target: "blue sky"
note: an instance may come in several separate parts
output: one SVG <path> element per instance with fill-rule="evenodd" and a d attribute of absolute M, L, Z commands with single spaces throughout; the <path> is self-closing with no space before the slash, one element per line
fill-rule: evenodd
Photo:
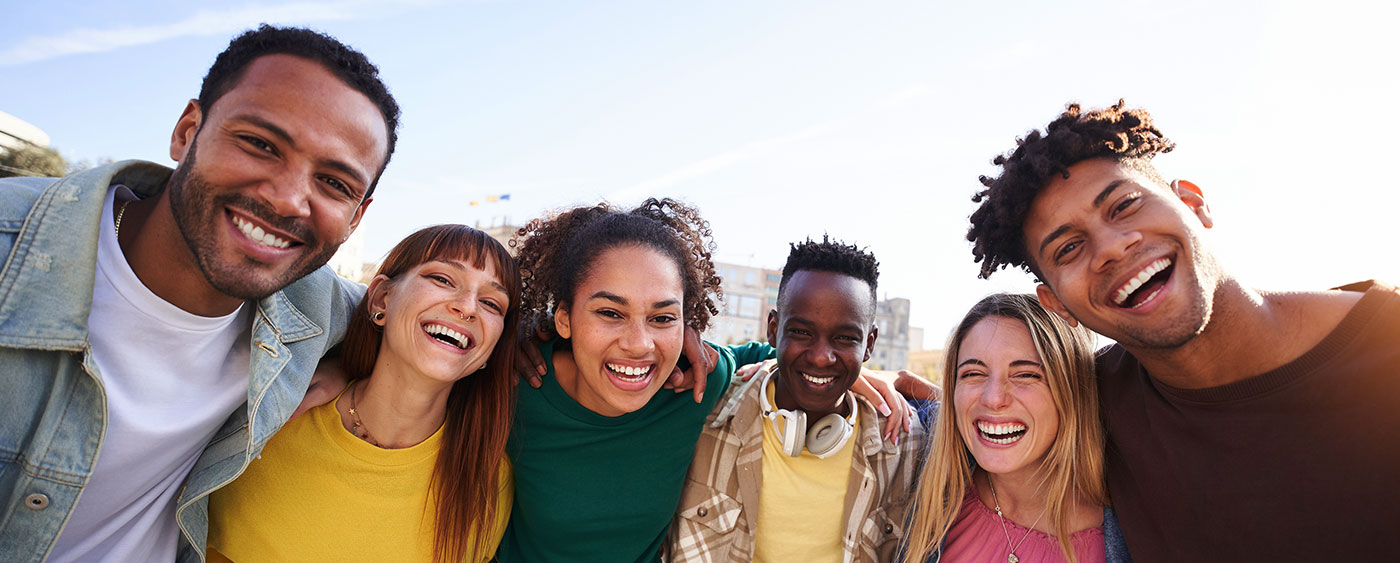
<path fill-rule="evenodd" d="M 0 109 L 42 128 L 69 159 L 143 158 L 167 164 L 170 129 L 213 58 L 236 32 L 261 22 L 315 26 L 355 46 L 375 60 L 404 109 L 401 143 L 362 226 L 367 261 L 419 226 L 442 222 L 524 221 L 551 209 L 605 199 L 632 204 L 647 196 L 672 196 L 697 204 L 712 224 L 722 261 L 781 266 L 788 242 L 825 233 L 870 247 L 882 262 L 882 294 L 913 299 L 913 324 L 927 328 L 929 345 L 937 345 L 964 310 L 988 291 L 1032 289 L 1027 276 L 1011 271 L 980 281 L 963 236 L 979 174 L 993 173 L 990 158 L 1011 148 L 1016 137 L 1051 120 L 1070 99 L 1101 107 L 1123 97 L 1150 110 L 1179 148 L 1157 161 L 1165 176 L 1191 179 L 1205 189 L 1218 223 L 1212 234 L 1227 264 L 1257 286 L 1271 289 L 1320 288 L 1372 277 L 1399 281 L 1392 138 L 1400 128 L 1400 74 L 1393 71 L 1400 47 L 1392 8 L 1377 2 L 1130 2 L 1003 2 L 956 6 L 935 2 L 372 2 L 352 0 L 302 3 L 56 2 L 9 6 L 0 32 Z M 471 207 L 469 201 L 510 192 L 511 202 Z"/>

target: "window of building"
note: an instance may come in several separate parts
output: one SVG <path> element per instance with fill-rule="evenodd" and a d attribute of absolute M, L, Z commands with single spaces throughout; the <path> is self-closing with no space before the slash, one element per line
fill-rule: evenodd
<path fill-rule="evenodd" d="M 737 316 L 748 318 L 758 318 L 760 314 L 760 300 L 756 296 L 740 295 L 737 301 L 738 303 Z"/>

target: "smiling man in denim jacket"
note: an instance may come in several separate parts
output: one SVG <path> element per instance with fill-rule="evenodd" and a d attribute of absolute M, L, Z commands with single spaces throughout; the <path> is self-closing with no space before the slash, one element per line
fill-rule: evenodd
<path fill-rule="evenodd" d="M 399 108 L 365 56 L 313 30 L 264 27 L 237 37 L 212 65 L 197 99 L 189 101 L 175 126 L 170 147 L 176 170 L 136 160 L 118 163 L 60 179 L 23 178 L 0 180 L 0 249 L 8 258 L 0 272 L 0 432 L 0 557 L 7 561 L 166 561 L 200 559 L 205 543 L 208 493 L 234 479 L 300 403 L 318 359 L 341 338 L 347 318 L 362 290 L 321 267 L 357 225 L 394 147 Z"/>

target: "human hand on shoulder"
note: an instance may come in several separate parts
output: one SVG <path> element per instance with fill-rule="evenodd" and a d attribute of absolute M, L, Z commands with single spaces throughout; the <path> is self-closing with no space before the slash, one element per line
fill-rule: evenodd
<path fill-rule="evenodd" d="M 302 414 L 311 409 L 329 402 L 339 395 L 347 387 L 349 380 L 349 376 L 340 358 L 336 356 L 322 358 L 313 374 L 307 390 L 301 402 L 294 411 L 290 419 L 295 419 Z"/>
<path fill-rule="evenodd" d="M 735 377 L 742 381 L 749 381 L 757 374 L 761 372 L 771 372 L 776 365 L 776 359 L 770 359 L 764 361 L 746 365 L 737 369 L 735 373 Z"/>
<path fill-rule="evenodd" d="M 904 373 L 914 377 L 918 377 L 905 369 L 895 372 L 872 370 L 862 367 L 860 375 L 850 390 L 869 401 L 879 412 L 887 417 L 882 433 L 883 437 L 897 445 L 899 441 L 899 436 L 910 431 L 912 418 L 916 413 L 905 399 L 896 382 Z"/>
<path fill-rule="evenodd" d="M 556 337 L 551 323 L 538 323 L 538 326 L 530 326 L 535 324 L 532 320 L 522 319 L 520 327 L 520 334 L 518 340 L 518 349 L 515 358 L 517 374 L 533 388 L 539 388 L 542 383 L 542 378 L 547 372 L 546 362 L 540 351 L 540 345 Z"/>
<path fill-rule="evenodd" d="M 664 386 L 678 393 L 691 390 L 697 404 L 702 401 L 708 374 L 715 369 L 719 356 L 717 351 L 711 350 L 701 337 L 699 332 L 687 325 L 684 332 L 682 354 L 689 364 L 689 369 L 681 370 L 679 363 L 673 370 Z"/>

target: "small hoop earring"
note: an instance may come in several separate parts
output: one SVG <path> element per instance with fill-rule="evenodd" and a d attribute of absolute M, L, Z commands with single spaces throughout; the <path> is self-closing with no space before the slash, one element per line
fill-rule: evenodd
<path fill-rule="evenodd" d="M 383 320 L 385 316 L 383 312 L 377 312 L 371 315 L 373 321 L 377 322 Z"/>

